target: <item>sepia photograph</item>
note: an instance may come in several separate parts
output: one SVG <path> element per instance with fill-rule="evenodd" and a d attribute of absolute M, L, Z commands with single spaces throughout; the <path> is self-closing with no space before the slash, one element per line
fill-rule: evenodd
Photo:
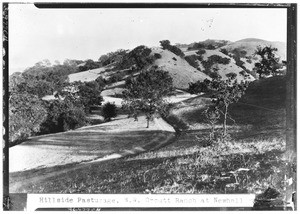
<path fill-rule="evenodd" d="M 297 210 L 296 199 L 296 4 L 177 4 L 141 3 L 137 4 L 31 3 L 3 3 L 3 38 L 4 58 L 3 75 L 4 151 L 3 202 L 5 210 L 54 210 L 59 207 L 70 211 L 131 210 L 195 210 Z"/>

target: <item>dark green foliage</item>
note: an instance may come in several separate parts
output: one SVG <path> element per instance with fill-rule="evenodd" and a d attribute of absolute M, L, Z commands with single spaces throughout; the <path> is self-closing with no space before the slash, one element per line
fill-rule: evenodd
<path fill-rule="evenodd" d="M 78 72 L 78 69 L 76 64 L 74 63 L 70 63 L 71 62 L 69 59 L 69 63 L 65 62 L 63 65 L 59 65 L 61 64 L 51 66 L 51 65 L 43 63 L 38 63 L 34 66 L 27 69 L 23 72 L 22 77 L 27 80 L 32 80 L 34 79 L 38 81 L 44 81 L 49 82 L 49 85 L 53 85 L 51 87 L 53 91 L 58 91 L 62 90 L 66 83 L 68 79 L 68 75 L 74 73 Z"/>
<path fill-rule="evenodd" d="M 206 53 L 206 50 L 204 49 L 200 49 L 196 52 L 198 55 L 202 55 Z"/>
<path fill-rule="evenodd" d="M 216 48 L 214 45 L 210 44 L 208 44 L 206 48 L 209 50 L 215 50 Z"/>
<path fill-rule="evenodd" d="M 282 68 L 282 64 L 280 63 L 279 62 L 279 57 L 276 56 L 275 53 L 277 50 L 277 48 L 274 48 L 270 46 L 267 46 L 263 48 L 260 46 L 258 46 L 256 51 L 255 52 L 256 55 L 260 56 L 260 61 L 257 63 L 255 63 L 255 68 L 254 68 L 259 75 L 259 77 L 271 75 L 278 75 L 279 73 L 279 69 Z"/>
<path fill-rule="evenodd" d="M 184 57 L 185 59 L 192 67 L 197 68 L 199 67 L 199 65 L 197 61 L 195 61 L 199 58 L 198 57 L 197 55 L 189 55 Z"/>
<path fill-rule="evenodd" d="M 85 61 L 84 65 L 79 66 L 79 70 L 81 71 L 85 71 L 95 69 L 100 67 L 100 64 L 99 63 L 94 61 L 90 59 L 89 59 Z"/>
<path fill-rule="evenodd" d="M 170 51 L 178 56 L 183 57 L 184 57 L 184 54 L 181 49 L 176 46 L 171 45 L 170 41 L 168 40 L 164 40 L 160 41 L 160 43 L 162 48 Z"/>
<path fill-rule="evenodd" d="M 45 101 L 45 106 L 47 110 L 47 117 L 45 121 L 41 124 L 40 133 L 40 134 L 44 134 L 62 132 L 78 128 L 86 124 L 88 121 L 86 117 L 85 113 L 82 107 L 74 105 L 74 104 L 70 99 L 66 98 L 64 99 L 66 100 L 59 100 Z"/>
<path fill-rule="evenodd" d="M 226 55 L 229 55 L 229 53 L 227 49 L 223 48 L 222 49 L 221 47 L 220 52 Z"/>
<path fill-rule="evenodd" d="M 225 64 L 223 65 L 229 64 L 230 60 L 230 58 L 224 58 L 218 55 L 212 55 L 208 57 L 208 61 L 212 63 L 210 64 L 214 64 L 216 63 L 221 64 Z"/>
<path fill-rule="evenodd" d="M 127 54 L 126 54 L 123 56 L 121 61 L 116 64 L 116 68 L 119 69 L 124 69 L 141 70 L 147 67 L 153 63 L 155 58 L 153 57 L 155 56 L 150 55 L 152 51 L 151 50 L 151 49 L 143 45 L 142 45 L 135 48 Z"/>
<path fill-rule="evenodd" d="M 122 49 L 121 49 L 117 50 L 118 51 L 108 53 L 101 56 L 100 57 L 98 60 L 99 64 L 102 66 L 106 66 L 110 64 L 114 63 L 118 64 L 121 63 L 121 62 L 127 53 L 127 51 Z"/>
<path fill-rule="evenodd" d="M 209 89 L 210 80 L 206 79 L 203 82 L 199 81 L 193 83 L 189 83 L 189 85 L 188 92 L 192 94 L 198 94 L 204 92 L 202 93 L 206 93 L 210 90 Z"/>
<path fill-rule="evenodd" d="M 113 118 L 117 116 L 117 108 L 115 104 L 113 103 L 108 102 L 104 104 L 102 108 L 102 113 L 101 111 L 103 118 L 104 116 L 105 121 L 110 121 L 112 117 Z"/>
<path fill-rule="evenodd" d="M 212 79 L 218 79 L 222 77 L 216 72 L 210 72 L 209 75 Z"/>
<path fill-rule="evenodd" d="M 157 53 L 154 54 L 155 59 L 159 59 L 162 58 L 161 54 Z"/>
<path fill-rule="evenodd" d="M 20 77 L 23 79 L 18 83 L 13 85 L 12 81 L 9 83 L 12 83 L 12 85 L 10 85 L 11 90 L 13 90 L 17 93 L 21 93 L 26 92 L 32 95 L 36 95 L 40 98 L 44 97 L 45 95 L 49 95 L 53 94 L 55 86 L 54 85 L 52 82 L 49 82 L 45 80 L 39 80 L 35 78 L 29 78 L 29 76 L 24 77 Z"/>
<path fill-rule="evenodd" d="M 99 76 L 95 81 L 98 83 L 99 87 L 104 88 L 107 83 L 107 80 L 101 76 Z"/>
<path fill-rule="evenodd" d="M 92 81 L 90 82 L 83 82 L 85 83 L 78 82 L 74 83 L 75 87 L 77 87 L 78 91 L 76 92 L 76 96 L 78 96 L 77 101 L 75 102 L 79 102 L 82 106 L 83 105 L 86 113 L 90 112 L 91 105 L 92 106 L 98 106 L 102 104 L 103 99 L 101 95 L 100 96 L 102 89 L 96 81 Z"/>
<path fill-rule="evenodd" d="M 121 81 L 123 79 L 124 75 L 121 73 L 115 73 L 111 75 L 106 82 L 108 84 L 110 84 Z"/>
<path fill-rule="evenodd" d="M 36 95 L 30 94 L 25 91 L 21 92 L 22 91 L 11 91 L 9 99 L 9 142 L 10 146 L 17 144 L 23 141 L 30 136 L 35 134 L 39 132 L 41 127 L 42 122 L 46 119 L 47 112 L 42 103 L 42 102 Z"/>
<path fill-rule="evenodd" d="M 175 61 L 177 61 L 177 59 L 175 57 L 171 58 Z"/>
<path fill-rule="evenodd" d="M 163 99 L 163 97 L 171 93 L 173 89 L 172 80 L 168 72 L 157 70 L 150 70 L 141 72 L 136 78 L 130 79 L 126 81 L 126 89 L 123 93 L 124 99 L 123 108 L 131 113 L 129 114 L 136 119 L 140 113 L 146 114 L 147 123 L 147 127 L 149 127 L 149 121 L 153 118 L 154 114 L 166 114 L 168 105 Z"/>
<path fill-rule="evenodd" d="M 200 41 L 199 43 L 195 43 L 192 47 L 188 47 L 188 50 L 192 50 L 203 49 L 207 47 L 202 43 Z"/>
<path fill-rule="evenodd" d="M 202 42 L 194 43 L 193 46 L 188 48 L 188 50 L 206 49 L 213 50 L 221 47 L 229 43 L 227 42 L 229 41 L 223 40 L 218 40 L 220 41 L 212 40 L 208 40 L 210 39 L 203 41 Z"/>

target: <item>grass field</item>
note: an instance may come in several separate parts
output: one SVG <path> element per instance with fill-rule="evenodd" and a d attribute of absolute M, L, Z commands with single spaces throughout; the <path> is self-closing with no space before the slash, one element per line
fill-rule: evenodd
<path fill-rule="evenodd" d="M 172 113 L 178 117 L 178 121 L 185 123 L 190 129 L 181 132 L 174 142 L 156 150 L 114 160 L 98 163 L 91 163 L 83 167 L 63 172 L 57 176 L 48 177 L 42 180 L 22 185 L 18 190 L 19 192 L 38 193 L 211 193 L 249 193 L 260 194 L 270 187 L 275 189 L 283 195 L 284 191 L 284 176 L 288 170 L 295 170 L 295 162 L 284 153 L 286 144 L 285 135 L 285 77 L 275 77 L 251 83 L 251 84 L 242 100 L 238 103 L 233 105 L 230 110 L 231 116 L 235 119 L 235 123 L 231 122 L 229 129 L 232 139 L 226 143 L 215 143 L 211 145 L 207 144 L 209 129 L 208 125 L 203 122 L 201 112 L 209 102 L 205 97 L 193 97 L 174 106 Z"/>

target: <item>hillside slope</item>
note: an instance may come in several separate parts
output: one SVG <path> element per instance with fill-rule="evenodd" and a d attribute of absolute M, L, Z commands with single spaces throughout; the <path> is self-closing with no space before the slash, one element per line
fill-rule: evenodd
<path fill-rule="evenodd" d="M 197 61 L 200 66 L 198 67 L 202 70 L 204 70 L 203 62 L 208 60 L 209 57 L 214 55 L 221 56 L 219 57 L 230 59 L 230 61 L 228 64 L 214 63 L 214 66 L 213 64 L 212 69 L 216 69 L 218 74 L 223 78 L 221 79 L 227 79 L 226 74 L 231 73 L 236 73 L 238 82 L 245 80 L 243 75 L 240 74 L 240 72 L 244 70 L 244 69 L 236 65 L 236 63 L 234 59 L 222 53 L 217 49 L 215 50 L 205 50 L 205 52 L 206 53 L 202 54 L 203 58 L 203 61 L 200 61 L 198 59 Z M 189 51 L 185 52 L 185 55 L 189 56 L 190 55 L 198 55 L 196 50 L 191 50 L 193 51 Z M 246 80 L 250 81 L 254 81 L 254 77 L 250 75 L 248 79 Z"/>
<path fill-rule="evenodd" d="M 175 88 L 184 89 L 188 88 L 190 82 L 195 82 L 199 80 L 202 81 L 207 78 L 209 79 L 211 78 L 207 75 L 199 71 L 195 68 L 188 64 L 188 62 L 184 59 L 167 50 L 164 50 L 160 48 L 155 48 L 152 50 L 152 54 L 158 53 L 162 56 L 161 58 L 156 60 L 154 63 L 156 65 L 160 68 L 165 71 L 168 71 L 171 76 L 173 79 L 173 84 Z"/>
<path fill-rule="evenodd" d="M 253 38 L 249 38 L 241 40 L 229 44 L 224 46 L 219 49 L 225 49 L 230 52 L 232 52 L 235 50 L 240 51 L 238 52 L 244 51 L 246 52 L 245 57 L 241 58 L 241 60 L 245 63 L 244 65 L 248 70 L 252 70 L 254 68 L 254 64 L 258 61 L 258 59 L 254 54 L 258 46 L 264 47 L 267 46 L 271 46 L 277 48 L 278 50 L 276 53 L 277 56 L 280 57 L 280 60 L 286 60 L 286 52 L 287 46 L 286 48 L 286 43 L 282 42 L 275 42 L 269 41 Z M 246 58 L 251 59 L 247 61 L 248 60 Z"/>

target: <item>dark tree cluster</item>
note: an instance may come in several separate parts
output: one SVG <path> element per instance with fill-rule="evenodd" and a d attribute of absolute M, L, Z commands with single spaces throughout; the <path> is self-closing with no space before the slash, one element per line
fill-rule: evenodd
<path fill-rule="evenodd" d="M 127 51 L 123 49 L 121 49 L 117 50 L 118 51 L 108 53 L 101 56 L 100 57 L 98 60 L 99 64 L 102 66 L 106 66 L 110 64 L 115 63 L 117 64 L 121 62 L 123 58 L 127 53 Z"/>
<path fill-rule="evenodd" d="M 196 52 L 198 55 L 202 55 L 206 53 L 206 50 L 204 49 L 200 49 Z"/>
<path fill-rule="evenodd" d="M 258 46 L 256 51 L 255 52 L 256 55 L 260 56 L 260 61 L 256 63 L 255 64 L 255 68 L 254 68 L 259 75 L 260 79 L 263 76 L 273 75 L 277 75 L 280 73 L 280 69 L 284 66 L 283 65 L 282 63 L 279 63 L 280 58 L 275 55 L 275 52 L 279 49 L 269 46 L 267 46 L 263 48 L 260 46 Z"/>
<path fill-rule="evenodd" d="M 98 62 L 93 61 L 92 59 L 90 59 L 86 60 L 83 64 L 82 62 L 83 65 L 78 66 L 78 67 L 80 71 L 85 71 L 95 69 L 100 67 L 100 63 Z"/>
<path fill-rule="evenodd" d="M 189 83 L 189 85 L 188 92 L 192 94 L 206 93 L 209 92 L 209 88 L 210 80 L 206 79 L 203 81 L 199 81 L 199 80 L 193 83 Z"/>
<path fill-rule="evenodd" d="M 9 126 L 10 146 L 21 142 L 30 136 L 35 135 L 65 131 L 80 127 L 87 123 L 86 114 L 90 112 L 91 105 L 101 105 L 102 99 L 100 94 L 104 86 L 104 84 L 100 78 L 97 81 L 85 83 L 80 82 L 70 83 L 67 82 L 67 76 L 76 65 L 64 63 L 64 65 L 50 65 L 38 64 L 28 69 L 23 73 L 13 75 L 10 77 L 9 96 Z M 44 96 L 55 94 L 55 99 L 45 100 Z"/>
<path fill-rule="evenodd" d="M 116 69 L 130 69 L 133 71 L 138 70 L 138 71 L 143 69 L 147 67 L 153 63 L 155 58 L 154 57 L 151 53 L 152 52 L 151 49 L 145 46 L 142 45 L 135 48 L 127 54 L 123 56 L 122 60 L 116 65 Z"/>
<path fill-rule="evenodd" d="M 197 55 L 193 54 L 195 55 L 189 55 L 184 57 L 185 60 L 193 67 L 197 69 L 199 69 L 199 65 L 197 61 L 197 60 L 202 61 L 203 58 L 201 56 Z"/>
<path fill-rule="evenodd" d="M 222 53 L 228 56 L 229 56 L 229 53 L 227 49 L 223 48 L 221 48 L 220 51 Z"/>
<path fill-rule="evenodd" d="M 209 39 L 201 42 L 197 42 L 193 44 L 193 46 L 188 48 L 188 50 L 194 50 L 203 49 L 214 50 L 223 46 L 229 43 L 227 42 L 229 41 L 223 40 L 218 41 L 214 40 L 209 40 Z"/>
<path fill-rule="evenodd" d="M 182 50 L 176 46 L 172 45 L 171 44 L 169 40 L 163 40 L 159 42 L 161 43 L 160 44 L 163 49 L 171 51 L 173 53 L 178 56 L 183 57 L 186 55 L 182 52 Z"/>

